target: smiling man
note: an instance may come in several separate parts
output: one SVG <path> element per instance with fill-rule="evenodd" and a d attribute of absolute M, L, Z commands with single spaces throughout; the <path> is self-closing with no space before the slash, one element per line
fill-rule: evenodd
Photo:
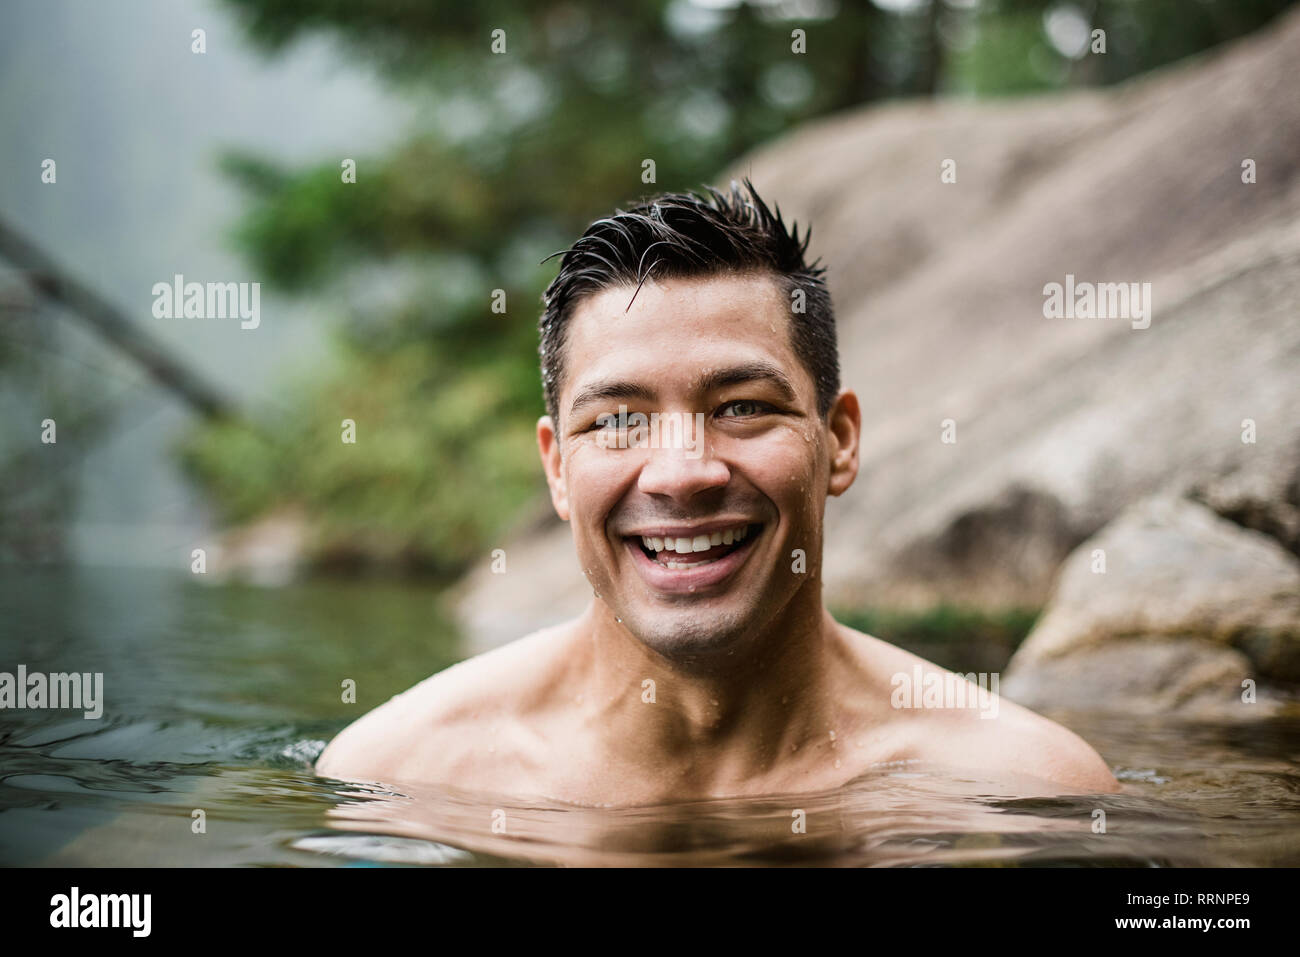
<path fill-rule="evenodd" d="M 821 602 L 825 500 L 848 491 L 857 474 L 861 412 L 855 393 L 840 389 L 835 323 L 822 269 L 804 263 L 808 236 L 786 228 L 747 182 L 724 193 L 665 195 L 596 221 L 563 256 L 559 274 L 546 293 L 540 347 L 547 412 L 536 431 L 554 509 L 571 526 L 580 566 L 594 594 L 584 615 L 441 671 L 358 720 L 335 739 L 318 760 L 318 773 L 351 780 L 444 784 L 509 795 L 531 795 L 590 805 L 638 805 L 678 800 L 826 790 L 905 761 L 1025 794 L 1111 792 L 1119 786 L 1095 750 L 1069 731 L 882 641 L 836 623 Z"/>

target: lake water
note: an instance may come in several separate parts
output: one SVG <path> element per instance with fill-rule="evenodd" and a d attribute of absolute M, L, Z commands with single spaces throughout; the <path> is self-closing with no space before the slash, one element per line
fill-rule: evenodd
<path fill-rule="evenodd" d="M 400 793 L 316 778 L 310 767 L 328 739 L 358 715 L 465 655 L 434 590 L 411 585 L 319 581 L 272 590 L 203 586 L 187 576 L 132 570 L 0 567 L 0 670 L 104 672 L 104 717 L 86 721 L 78 711 L 0 710 L 0 865 L 287 865 L 291 866 L 681 864 L 1300 866 L 1300 715 L 1226 724 L 1055 714 L 1097 748 L 1123 783 L 1122 795 L 1011 799 L 982 783 L 920 766 L 885 768 L 833 793 L 623 809 L 584 809 L 547 802 L 520 802 L 444 789 L 406 788 Z M 343 703 L 340 684 L 346 678 L 356 681 L 357 704 Z"/>

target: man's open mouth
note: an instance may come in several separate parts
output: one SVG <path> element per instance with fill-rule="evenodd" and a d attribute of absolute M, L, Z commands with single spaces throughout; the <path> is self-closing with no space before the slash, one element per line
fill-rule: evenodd
<path fill-rule="evenodd" d="M 637 544 L 648 559 L 668 569 L 683 570 L 702 567 L 717 562 L 740 549 L 760 531 L 761 525 L 756 522 L 687 537 L 651 536 L 633 536 L 628 539 Z"/>

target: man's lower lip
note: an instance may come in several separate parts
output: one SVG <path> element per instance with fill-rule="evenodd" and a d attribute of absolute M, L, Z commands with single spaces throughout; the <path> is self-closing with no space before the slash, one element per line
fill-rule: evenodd
<path fill-rule="evenodd" d="M 754 541 L 762 534 L 760 530 L 751 532 L 744 542 L 736 549 L 719 559 L 687 568 L 672 569 L 648 557 L 639 544 L 632 540 L 626 540 L 625 544 L 632 555 L 638 571 L 650 586 L 661 592 L 694 591 L 722 582 L 737 570 L 751 551 Z"/>

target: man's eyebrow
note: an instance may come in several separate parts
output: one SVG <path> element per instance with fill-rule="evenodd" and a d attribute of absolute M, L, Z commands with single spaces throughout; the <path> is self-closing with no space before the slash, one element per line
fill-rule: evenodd
<path fill-rule="evenodd" d="M 656 401 L 656 394 L 652 389 L 635 382 L 620 380 L 602 381 L 583 388 L 574 398 L 569 407 L 569 415 L 573 416 L 578 409 L 589 404 L 614 400 L 638 399 L 647 402 Z"/>
<path fill-rule="evenodd" d="M 783 371 L 774 364 L 761 360 L 757 360 L 707 372 L 696 380 L 696 390 L 705 393 L 732 386 L 761 380 L 766 381 L 779 390 L 786 401 L 794 402 L 797 397 L 793 384 Z"/>

